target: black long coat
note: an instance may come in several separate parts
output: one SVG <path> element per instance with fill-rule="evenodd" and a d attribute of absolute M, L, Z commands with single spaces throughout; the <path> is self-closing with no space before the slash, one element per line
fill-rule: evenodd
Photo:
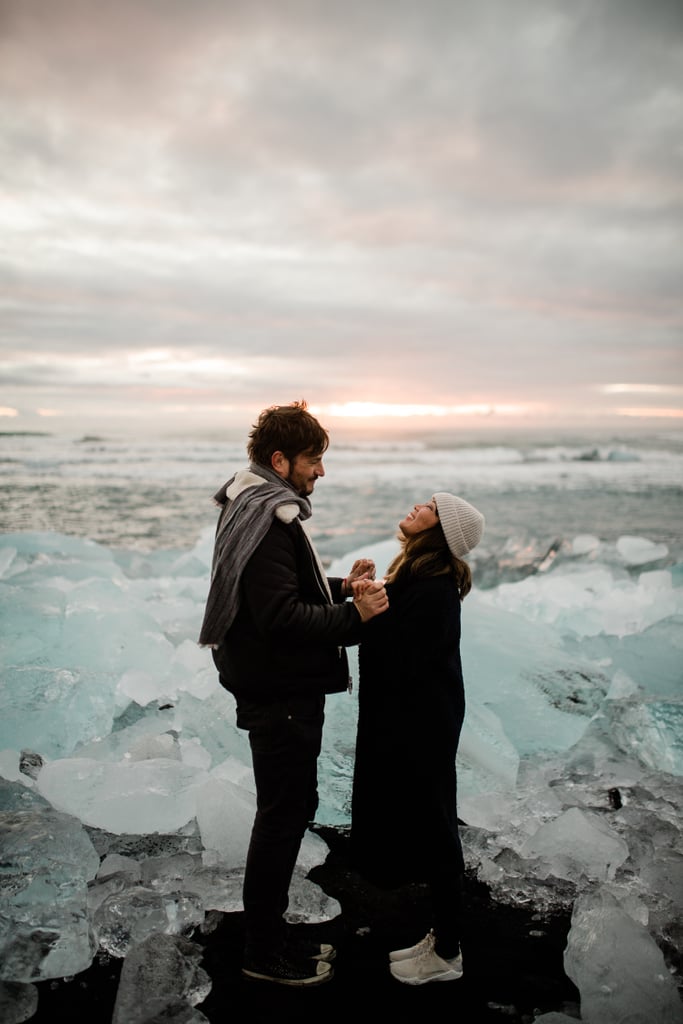
<path fill-rule="evenodd" d="M 351 850 L 355 867 L 377 884 L 390 887 L 410 881 L 427 880 L 445 866 L 462 872 L 463 864 L 457 821 L 457 797 L 455 760 L 465 709 L 465 702 L 460 653 L 460 597 L 453 577 L 444 575 L 425 578 L 414 578 L 387 585 L 390 609 L 364 625 L 359 654 L 359 711 L 352 802 Z"/>

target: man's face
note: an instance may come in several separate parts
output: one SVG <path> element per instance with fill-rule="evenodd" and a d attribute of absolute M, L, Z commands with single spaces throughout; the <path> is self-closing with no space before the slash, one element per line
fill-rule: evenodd
<path fill-rule="evenodd" d="M 301 496 L 309 496 L 313 491 L 317 479 L 325 475 L 322 454 L 302 453 L 295 456 L 292 460 L 288 460 L 282 453 L 276 453 L 273 459 L 273 467 L 278 474 L 289 482 Z"/>

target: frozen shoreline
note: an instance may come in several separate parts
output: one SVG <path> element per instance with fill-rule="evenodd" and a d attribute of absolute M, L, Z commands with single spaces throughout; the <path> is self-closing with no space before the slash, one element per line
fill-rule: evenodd
<path fill-rule="evenodd" d="M 430 1012 L 447 1013 L 477 1024 L 530 1024 L 534 1011 L 578 1013 L 578 991 L 563 971 L 562 954 L 569 925 L 569 914 L 560 912 L 542 917 L 529 908 L 513 908 L 491 900 L 484 885 L 467 879 L 468 926 L 465 977 L 459 982 L 412 991 L 391 979 L 387 967 L 387 950 L 413 941 L 427 930 L 430 915 L 425 889 L 414 885 L 390 892 L 374 889 L 347 868 L 345 829 L 321 828 L 330 851 L 324 864 L 312 870 L 312 877 L 330 897 L 338 901 L 342 914 L 326 924 L 296 926 L 303 932 L 333 940 L 337 948 L 334 981 L 318 990 L 301 992 L 246 981 L 240 974 L 243 931 L 242 913 L 215 915 L 205 933 L 197 932 L 192 939 L 199 959 L 194 966 L 207 973 L 212 987 L 205 999 L 193 1007 L 186 998 L 186 1020 L 217 1023 L 229 1019 L 248 1019 L 258 1024 L 276 1020 L 286 1023 L 315 1018 L 338 1024 L 353 1019 L 361 1005 L 381 1004 L 383 1013 L 399 1021 Z M 90 968 L 73 979 L 38 984 L 38 1011 L 31 1024 L 51 1024 L 57 1018 L 87 1019 L 92 1024 L 110 1024 L 122 984 L 122 961 L 99 956 Z M 169 984 L 160 972 L 156 979 L 168 996 Z M 148 992 L 154 992 L 155 976 L 151 975 Z M 124 991 L 118 1007 L 128 1003 Z"/>
<path fill-rule="evenodd" d="M 208 579 L 210 535 L 186 553 L 122 556 L 97 544 L 56 534 L 16 534 L 2 537 L 0 586 L 6 635 L 0 774 L 5 780 L 2 820 L 11 881 L 2 909 L 12 923 L 3 935 L 3 981 L 26 986 L 89 971 L 99 945 L 123 955 L 147 934 L 193 932 L 211 911 L 228 914 L 230 931 L 240 907 L 239 873 L 254 810 L 246 738 L 235 728 L 230 697 L 218 686 L 214 667 L 195 639 Z M 681 571 L 658 547 L 642 537 L 611 545 L 584 536 L 546 565 L 517 563 L 517 578 L 472 593 L 464 606 L 463 655 L 469 704 L 459 764 L 464 845 L 469 869 L 497 898 L 496 908 L 528 907 L 543 917 L 577 912 L 575 939 L 600 933 L 600 947 L 622 951 L 603 965 L 597 947 L 579 943 L 574 971 L 583 1001 L 589 1005 L 597 968 L 634 978 L 644 962 L 650 974 L 639 982 L 651 1001 L 679 982 L 681 834 L 680 657 Z M 346 694 L 329 700 L 320 770 L 322 825 L 344 825 L 352 760 L 355 701 Z M 92 849 L 88 835 L 138 833 L 140 854 L 118 862 L 117 839 Z M 334 918 L 339 910 L 304 888 L 298 908 L 306 921 Z M 324 857 L 312 838 L 304 853 L 303 869 L 319 871 Z M 175 835 L 188 846 L 159 862 L 163 834 Z M 368 549 L 380 568 L 394 541 Z M 62 846 L 55 838 L 57 825 L 64 828 Z"/>

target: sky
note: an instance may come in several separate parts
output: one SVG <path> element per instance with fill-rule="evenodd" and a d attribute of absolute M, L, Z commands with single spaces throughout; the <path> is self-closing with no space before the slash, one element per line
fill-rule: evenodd
<path fill-rule="evenodd" d="M 268 406 L 304 398 L 327 425 L 371 430 L 604 424 L 615 429 L 683 427 L 683 4 L 675 0 L 16 0 L 0 0 L 0 431 L 227 432 Z"/>

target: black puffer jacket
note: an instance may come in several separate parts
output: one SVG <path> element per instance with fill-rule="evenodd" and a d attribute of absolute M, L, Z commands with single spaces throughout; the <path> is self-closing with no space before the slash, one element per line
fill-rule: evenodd
<path fill-rule="evenodd" d="M 345 646 L 358 643 L 361 633 L 361 617 L 351 602 L 343 603 L 340 578 L 328 580 L 334 603 L 330 604 L 320 572 L 300 522 L 284 523 L 275 518 L 268 532 L 246 566 L 242 577 L 240 610 L 223 641 L 213 654 L 222 685 L 240 699 L 263 704 L 295 695 L 310 696 L 344 691 L 348 685 L 349 674 Z"/>

